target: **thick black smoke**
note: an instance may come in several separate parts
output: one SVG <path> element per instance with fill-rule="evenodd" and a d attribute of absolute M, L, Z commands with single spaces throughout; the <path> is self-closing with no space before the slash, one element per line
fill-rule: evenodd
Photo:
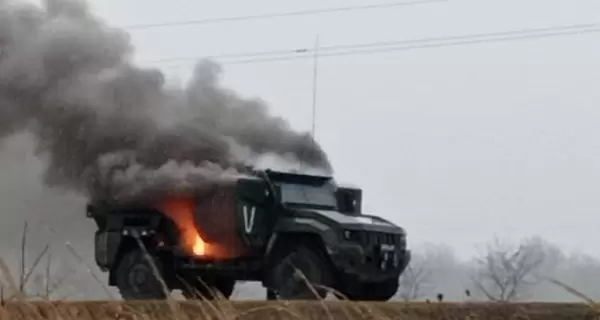
<path fill-rule="evenodd" d="M 175 190 L 198 187 L 208 182 L 235 177 L 237 172 L 235 168 L 242 164 L 254 165 L 267 158 L 291 162 L 328 172 L 332 170 L 326 155 L 309 135 L 296 132 L 282 119 L 271 116 L 263 102 L 245 100 L 219 84 L 219 66 L 210 62 L 200 62 L 188 87 L 180 89 L 166 88 L 162 73 L 156 70 L 137 67 L 130 60 L 133 49 L 125 32 L 107 26 L 92 16 L 84 2 L 70 0 L 46 0 L 43 8 L 16 1 L 0 0 L 0 139 L 26 129 L 38 137 L 38 153 L 49 161 L 44 180 L 51 186 L 65 187 L 91 197 L 111 197 L 120 198 L 140 195 L 155 190 Z"/>

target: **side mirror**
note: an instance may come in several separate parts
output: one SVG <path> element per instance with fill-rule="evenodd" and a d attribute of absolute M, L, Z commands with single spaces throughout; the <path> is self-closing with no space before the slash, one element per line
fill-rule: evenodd
<path fill-rule="evenodd" d="M 362 192 L 360 189 L 348 188 L 341 188 L 341 187 L 337 189 L 336 195 L 338 207 L 340 212 L 353 215 L 360 215 L 362 211 Z"/>
<path fill-rule="evenodd" d="M 89 203 L 86 206 L 86 215 L 88 218 L 93 216 L 94 212 L 94 208 L 95 209 L 93 205 Z"/>

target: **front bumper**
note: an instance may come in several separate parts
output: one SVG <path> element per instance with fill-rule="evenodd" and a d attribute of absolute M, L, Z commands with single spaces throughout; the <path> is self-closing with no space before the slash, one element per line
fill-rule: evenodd
<path fill-rule="evenodd" d="M 339 271 L 345 275 L 344 278 L 361 282 L 378 282 L 387 280 L 393 278 L 397 278 L 403 273 L 411 259 L 411 252 L 404 247 L 396 248 L 387 247 L 384 245 L 374 246 L 370 248 L 364 248 L 360 245 L 356 244 L 348 244 L 339 246 L 334 250 L 328 249 L 332 261 Z"/>

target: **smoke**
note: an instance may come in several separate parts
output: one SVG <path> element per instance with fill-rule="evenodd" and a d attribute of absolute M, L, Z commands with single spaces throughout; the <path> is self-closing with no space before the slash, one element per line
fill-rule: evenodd
<path fill-rule="evenodd" d="M 157 70 L 138 67 L 130 61 L 133 50 L 128 34 L 104 24 L 93 16 L 84 2 L 72 0 L 46 0 L 42 7 L 12 0 L 0 0 L 0 140 L 26 130 L 37 138 L 37 155 L 46 159 L 48 163 L 43 179 L 47 185 L 76 191 L 88 197 L 110 197 L 122 199 L 143 195 L 153 190 L 180 190 L 200 187 L 205 184 L 236 178 L 239 174 L 236 169 L 243 165 L 263 165 L 267 163 L 288 163 L 280 167 L 302 166 L 329 173 L 333 170 L 325 153 L 308 134 L 295 132 L 285 120 L 269 114 L 267 106 L 259 100 L 246 100 L 219 84 L 220 66 L 209 61 L 203 61 L 198 64 L 188 85 L 182 88 L 167 88 L 162 73 Z"/>

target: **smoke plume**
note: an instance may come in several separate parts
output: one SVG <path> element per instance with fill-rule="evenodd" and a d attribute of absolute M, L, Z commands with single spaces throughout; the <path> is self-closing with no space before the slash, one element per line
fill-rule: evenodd
<path fill-rule="evenodd" d="M 46 0 L 42 8 L 18 1 L 0 0 L 0 139 L 25 131 L 33 133 L 37 139 L 37 154 L 48 161 L 44 179 L 49 186 L 66 188 L 90 197 L 125 198 L 142 195 L 153 190 L 177 190 L 195 188 L 211 182 L 237 178 L 239 166 L 265 163 L 264 157 L 288 163 L 296 163 L 330 173 L 332 169 L 325 153 L 309 135 L 294 131 L 285 120 L 272 116 L 263 102 L 243 99 L 234 92 L 222 87 L 219 82 L 220 66 L 208 61 L 199 63 L 189 84 L 182 88 L 168 88 L 162 73 L 157 70 L 138 67 L 131 62 L 133 50 L 129 37 L 124 31 L 109 27 L 94 17 L 84 2 L 72 0 Z"/>

